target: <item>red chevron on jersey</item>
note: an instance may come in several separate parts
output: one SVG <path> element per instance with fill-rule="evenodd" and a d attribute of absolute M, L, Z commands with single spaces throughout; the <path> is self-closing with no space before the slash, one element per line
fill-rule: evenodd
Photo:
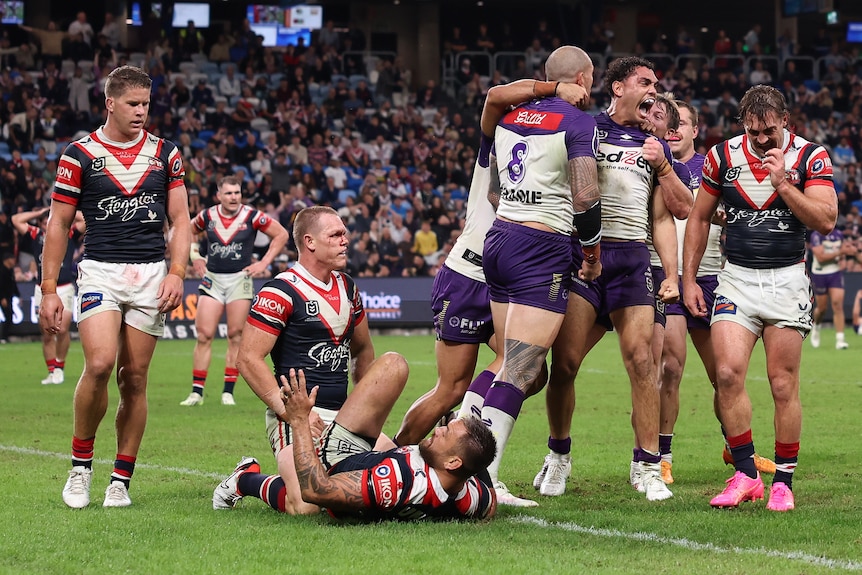
<path fill-rule="evenodd" d="M 331 338 L 334 343 L 339 343 L 352 325 L 353 311 L 350 299 L 347 294 L 347 286 L 343 275 L 332 273 L 330 281 L 330 286 L 327 290 L 315 285 L 315 281 L 301 275 L 295 267 L 284 274 L 296 290 L 299 296 L 303 298 L 306 305 L 315 308 L 307 310 L 310 315 L 317 315 L 329 332 Z M 320 305 L 321 299 L 329 304 Z"/>
<path fill-rule="evenodd" d="M 100 140 L 95 131 L 88 146 L 76 144 L 92 161 L 90 167 L 95 172 L 101 171 L 110 178 L 121 192 L 128 197 L 137 193 L 147 176 L 154 170 L 161 170 L 165 167 L 159 157 L 163 140 L 159 138 L 148 138 L 143 131 L 139 142 L 128 148 L 121 148 Z"/>

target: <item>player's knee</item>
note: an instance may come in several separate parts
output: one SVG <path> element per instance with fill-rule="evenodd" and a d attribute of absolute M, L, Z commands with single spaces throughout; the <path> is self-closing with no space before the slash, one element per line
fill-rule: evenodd
<path fill-rule="evenodd" d="M 111 377 L 114 367 L 114 358 L 104 355 L 96 355 L 85 358 L 85 372 L 99 382 L 106 382 Z"/>
<path fill-rule="evenodd" d="M 400 382 L 402 387 L 406 382 L 409 375 L 409 367 L 405 358 L 400 354 L 396 352 L 386 352 L 377 359 L 381 367 L 392 379 Z"/>
<path fill-rule="evenodd" d="M 742 386 L 743 382 L 742 372 L 734 366 L 726 365 L 718 365 L 716 368 L 716 388 L 723 388 L 738 387 Z"/>
<path fill-rule="evenodd" d="M 552 361 L 550 371 L 550 375 L 547 382 L 548 386 L 553 387 L 567 385 L 571 385 L 574 381 L 578 373 L 581 363 L 579 358 L 571 357 L 559 357 L 554 356 Z"/>
<path fill-rule="evenodd" d="M 661 383 L 662 389 L 673 389 L 678 388 L 683 372 L 683 367 L 678 358 L 671 356 L 663 360 Z"/>

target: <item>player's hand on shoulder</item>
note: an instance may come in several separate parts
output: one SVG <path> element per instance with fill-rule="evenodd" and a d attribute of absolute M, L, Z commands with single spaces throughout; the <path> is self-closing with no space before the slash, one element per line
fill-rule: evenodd
<path fill-rule="evenodd" d="M 583 86 L 575 83 L 567 83 L 561 82 L 557 88 L 557 96 L 574 106 L 583 110 L 588 107 L 590 100 L 590 96 Z"/>

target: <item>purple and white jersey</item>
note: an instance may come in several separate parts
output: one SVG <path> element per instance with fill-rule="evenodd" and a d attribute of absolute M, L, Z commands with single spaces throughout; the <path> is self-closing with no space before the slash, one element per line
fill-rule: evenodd
<path fill-rule="evenodd" d="M 599 142 L 597 157 L 598 181 L 601 194 L 603 238 L 633 241 L 645 241 L 650 227 L 649 216 L 649 204 L 656 180 L 654 170 L 643 157 L 643 144 L 649 135 L 638 128 L 622 126 L 613 121 L 605 111 L 596 117 Z M 672 162 L 672 156 L 668 144 L 661 140 L 667 161 Z"/>
<path fill-rule="evenodd" d="M 482 257 L 486 235 L 496 216 L 493 207 L 486 196 L 490 183 L 489 155 L 492 143 L 491 139 L 482 134 L 479 149 L 468 198 L 464 230 L 458 238 L 444 264 L 448 268 L 469 278 L 484 284 L 485 278 L 482 266 Z"/>
<path fill-rule="evenodd" d="M 813 230 L 810 237 L 810 244 L 812 248 L 820 246 L 823 246 L 826 251 L 835 252 L 839 251 L 843 242 L 843 235 L 841 231 L 834 229 L 829 234 L 825 235 Z M 826 262 L 819 262 L 815 256 L 812 260 L 811 273 L 814 275 L 826 275 L 842 271 L 840 270 L 840 258 L 833 259 Z"/>
<path fill-rule="evenodd" d="M 574 216 L 568 170 L 568 161 L 578 157 L 596 157 L 596 123 L 592 117 L 557 97 L 529 102 L 513 110 L 502 119 L 496 128 L 495 143 L 501 193 L 497 215 L 515 222 L 538 222 L 546 225 L 556 232 L 568 235 L 572 233 Z"/>
<path fill-rule="evenodd" d="M 720 238 L 722 231 L 722 227 L 715 224 L 710 224 L 705 251 L 697 272 L 697 277 L 709 276 L 718 274 L 721 269 L 722 257 L 720 243 Z M 702 177 L 702 169 L 705 156 L 695 152 L 692 157 L 685 163 L 688 167 L 691 175 L 688 185 L 696 198 Z M 679 220 L 675 218 L 677 233 L 679 256 L 679 273 L 682 274 L 682 255 L 684 238 L 687 220 Z M 719 210 L 723 209 L 720 205 Z"/>

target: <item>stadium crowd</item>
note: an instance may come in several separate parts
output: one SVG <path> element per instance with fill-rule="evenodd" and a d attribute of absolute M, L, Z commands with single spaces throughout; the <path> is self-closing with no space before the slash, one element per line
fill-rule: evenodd
<path fill-rule="evenodd" d="M 211 40 L 192 25 L 177 31 L 158 31 L 145 52 L 128 52 L 120 45 L 116 22 L 109 14 L 97 35 L 82 11 L 64 32 L 52 22 L 46 29 L 3 30 L 0 45 L 0 251 L 17 254 L 16 279 L 27 282 L 36 276 L 35 249 L 28 237 L 16 234 L 9 220 L 13 214 L 49 205 L 57 158 L 66 144 L 104 122 L 104 78 L 114 67 L 128 63 L 142 66 L 154 80 L 147 130 L 177 143 L 185 159 L 190 214 L 214 205 L 217 180 L 230 173 L 242 177 L 245 201 L 288 227 L 298 210 L 311 205 L 330 205 L 339 212 L 351 233 L 348 271 L 357 277 L 434 276 L 463 227 L 468 189 L 479 141 L 478 115 L 489 87 L 524 77 L 539 77 L 543 59 L 562 42 L 545 20 L 539 23 L 533 41 L 511 65 L 481 75 L 464 55 L 516 49 L 481 26 L 471 38 L 454 28 L 444 39 L 444 60 L 458 64 L 450 83 L 417 85 L 398 57 L 357 56 L 364 47 L 362 35 L 337 31 L 329 21 L 308 47 L 301 43 L 283 50 L 263 47 L 246 20 L 235 32 L 227 28 Z M 748 87 L 757 83 L 773 84 L 783 92 L 792 108 L 790 126 L 797 134 L 827 146 L 833 156 L 840 211 L 838 227 L 845 234 L 845 271 L 862 271 L 860 132 L 862 109 L 862 72 L 857 49 L 821 34 L 811 46 L 796 46 L 785 33 L 774 43 L 760 37 L 759 25 L 735 41 L 721 30 L 707 59 L 692 53 L 695 44 L 683 28 L 672 46 L 660 34 L 648 51 L 639 43 L 626 53 L 654 55 L 661 88 L 695 105 L 700 117 L 698 152 L 742 130 L 737 120 L 737 101 Z M 584 46 L 600 65 L 620 54 L 612 31 L 596 24 Z M 292 241 L 263 276 L 275 275 L 297 259 Z M 594 113 L 606 105 L 601 66 L 596 67 L 592 106 Z M 817 59 L 819 80 L 796 68 L 806 55 Z M 255 253 L 264 254 L 269 238 L 260 233 Z M 10 31 L 27 40 L 12 46 Z"/>

